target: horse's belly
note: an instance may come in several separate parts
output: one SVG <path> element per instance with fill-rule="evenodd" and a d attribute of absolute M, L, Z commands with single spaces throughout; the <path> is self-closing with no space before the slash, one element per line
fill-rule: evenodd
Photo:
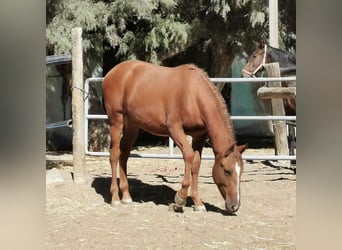
<path fill-rule="evenodd" d="M 163 113 L 150 113 L 145 111 L 147 110 L 143 110 L 136 112 L 132 113 L 128 112 L 126 117 L 127 121 L 128 122 L 133 123 L 138 127 L 143 130 L 152 134 L 160 136 L 168 136 L 168 132 L 166 124 L 166 117 L 161 114 Z"/>
<path fill-rule="evenodd" d="M 151 134 L 158 136 L 169 136 L 168 130 L 167 129 L 159 128 L 149 127 L 145 127 L 141 126 L 140 128 L 145 131 Z"/>
<path fill-rule="evenodd" d="M 168 130 L 165 124 L 161 123 L 156 123 L 152 121 L 148 120 L 141 122 L 138 123 L 138 127 L 149 133 L 159 136 L 167 136 L 169 135 Z"/>
<path fill-rule="evenodd" d="M 172 126 L 172 124 L 167 124 L 168 117 L 165 111 L 161 110 L 157 111 L 158 110 L 150 111 L 144 109 L 140 109 L 135 112 L 128 112 L 126 118 L 127 122 L 135 124 L 135 126 L 149 133 L 159 136 L 169 136 L 168 126 Z M 203 134 L 206 130 L 205 126 L 202 120 L 194 119 L 192 115 L 189 114 L 185 116 L 176 116 L 180 119 L 175 120 L 171 119 L 174 124 L 182 124 L 183 129 L 186 134 L 191 135 Z"/>
<path fill-rule="evenodd" d="M 138 127 L 149 133 L 159 136 L 168 136 L 170 135 L 167 127 L 166 124 L 162 123 L 158 123 L 150 122 L 147 120 L 148 121 L 138 123 Z M 200 125 L 198 126 L 187 127 L 183 126 L 183 127 L 185 134 L 192 136 L 202 135 L 202 134 L 207 132 L 207 129 L 203 126 Z"/>

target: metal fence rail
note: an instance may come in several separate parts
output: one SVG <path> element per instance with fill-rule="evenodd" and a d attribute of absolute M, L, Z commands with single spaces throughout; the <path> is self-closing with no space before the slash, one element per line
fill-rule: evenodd
<path fill-rule="evenodd" d="M 72 119 L 70 119 L 68 120 L 62 121 L 46 124 L 46 129 L 62 128 L 67 127 L 71 128 L 72 126 Z"/>
<path fill-rule="evenodd" d="M 89 105 L 89 101 L 87 97 L 89 90 L 89 82 L 102 82 L 104 77 L 95 77 L 86 79 L 84 86 L 85 103 L 84 104 L 84 114 L 85 132 L 84 130 L 85 138 L 85 154 L 95 156 L 109 156 L 109 152 L 101 152 L 89 151 L 88 146 L 88 121 L 91 119 L 104 120 L 108 118 L 107 115 L 88 114 Z M 235 83 L 258 83 L 262 82 L 283 81 L 296 81 L 296 76 L 291 76 L 287 77 L 272 77 L 249 78 L 209 78 L 214 83 L 224 82 Z M 131 157 L 151 158 L 174 159 L 181 159 L 184 157 L 180 154 L 174 154 L 174 145 L 173 140 L 169 137 L 169 150 L 168 154 L 147 154 L 131 153 Z M 268 115 L 266 116 L 231 116 L 231 120 L 275 120 L 296 121 L 296 116 L 272 116 Z M 296 155 L 244 155 L 241 157 L 245 160 L 296 160 Z M 210 160 L 214 159 L 214 154 L 210 155 L 202 155 L 202 159 Z"/>

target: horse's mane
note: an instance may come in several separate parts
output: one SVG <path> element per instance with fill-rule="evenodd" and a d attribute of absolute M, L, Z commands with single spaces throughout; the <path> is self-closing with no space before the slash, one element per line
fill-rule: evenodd
<path fill-rule="evenodd" d="M 227 130 L 231 132 L 234 137 L 235 137 L 232 124 L 230 118 L 230 116 L 227 110 L 227 105 L 224 99 L 218 90 L 210 80 L 208 75 L 207 74 L 204 70 L 197 67 L 196 65 L 192 64 L 188 64 L 189 69 L 192 70 L 197 70 L 205 83 L 206 83 L 208 87 L 211 91 L 215 97 L 218 102 L 219 106 L 219 108 L 223 117 L 222 117 L 225 122 L 225 123 L 227 126 Z"/>
<path fill-rule="evenodd" d="M 279 62 L 280 67 L 284 67 L 296 65 L 296 58 L 293 54 L 280 49 L 269 46 L 269 50 L 268 54 L 273 62 Z"/>

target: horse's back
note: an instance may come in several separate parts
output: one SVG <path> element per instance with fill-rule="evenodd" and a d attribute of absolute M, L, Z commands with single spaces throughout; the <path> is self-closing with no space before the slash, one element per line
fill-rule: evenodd
<path fill-rule="evenodd" d="M 172 115 L 175 119 L 179 119 L 187 126 L 203 126 L 203 122 L 200 118 L 199 95 L 199 90 L 201 83 L 199 80 L 203 80 L 199 69 L 192 65 L 183 65 L 172 68 L 154 65 L 146 62 L 138 61 L 126 61 L 115 66 L 105 77 L 103 84 L 103 94 L 107 113 L 117 112 L 126 114 L 126 118 L 134 122 L 140 127 L 148 131 L 156 134 L 163 135 L 167 133 L 167 121 Z"/>
<path fill-rule="evenodd" d="M 145 106 L 149 103 L 153 102 L 161 104 L 160 101 L 167 98 L 171 98 L 180 93 L 185 93 L 188 85 L 192 82 L 188 74 L 187 77 L 181 68 L 185 65 L 172 68 L 155 65 L 141 61 L 126 61 L 117 65 L 111 70 L 107 74 L 104 79 L 102 87 L 105 99 L 110 99 L 112 103 L 114 98 L 120 100 L 117 104 L 127 105 L 132 102 L 137 103 L 144 101 Z M 187 81 L 183 81 L 186 77 Z"/>
<path fill-rule="evenodd" d="M 147 66 L 146 63 L 139 61 L 126 61 L 117 65 L 110 70 L 105 76 L 103 82 L 102 88 L 104 93 L 113 92 L 115 89 L 116 95 L 120 95 L 121 93 L 119 92 L 123 91 L 125 86 L 128 82 L 133 80 L 132 77 L 132 73 L 137 67 L 141 67 L 142 65 Z"/>
<path fill-rule="evenodd" d="M 121 88 L 132 88 L 133 84 L 138 86 L 133 87 L 146 88 L 150 85 L 154 85 L 154 87 L 161 87 L 169 86 L 168 81 L 177 77 L 177 74 L 172 74 L 180 67 L 171 68 L 160 66 L 145 62 L 141 61 L 126 61 L 117 65 L 107 73 L 104 79 L 103 84 L 103 89 L 105 90 L 111 88 L 119 89 L 124 90 Z M 172 76 L 172 78 L 167 78 L 168 76 Z"/>

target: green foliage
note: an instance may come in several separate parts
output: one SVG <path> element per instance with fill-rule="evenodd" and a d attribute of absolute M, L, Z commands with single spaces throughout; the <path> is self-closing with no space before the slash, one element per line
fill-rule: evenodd
<path fill-rule="evenodd" d="M 231 10 L 229 5 L 228 1 L 222 0 L 212 0 L 209 6 L 207 14 L 209 12 L 213 12 L 218 15 L 222 17 L 224 21 L 227 21 L 228 19 L 228 14 L 230 11 Z"/>
<path fill-rule="evenodd" d="M 148 1 L 136 0 L 132 1 L 118 0 L 111 4 L 111 22 L 110 29 L 107 33 L 111 46 L 115 46 L 120 45 L 116 54 L 117 57 L 127 59 L 143 59 L 154 63 L 158 63 L 166 57 L 170 56 L 185 48 L 188 41 L 188 33 L 189 25 L 181 22 L 174 13 L 176 3 L 170 0 L 158 1 L 152 0 Z"/>
<path fill-rule="evenodd" d="M 47 14 L 49 14 L 49 10 L 53 10 L 51 19 L 47 24 L 46 34 L 47 42 L 47 48 L 54 51 L 55 54 L 70 53 L 71 45 L 71 29 L 75 27 L 83 27 L 84 50 L 94 49 L 95 50 L 101 51 L 101 46 L 97 46 L 102 42 L 102 39 L 97 32 L 103 33 L 101 31 L 106 24 L 108 19 L 108 14 L 106 8 L 106 4 L 102 2 L 95 3 L 89 0 L 63 0 L 59 1 L 47 1 L 47 5 L 50 6 Z"/>
<path fill-rule="evenodd" d="M 80 26 L 83 30 L 83 43 L 84 51 L 100 58 L 106 50 L 113 50 L 117 60 L 134 59 L 140 59 L 158 63 L 183 51 L 191 45 L 200 43 L 204 46 L 213 46 L 220 42 L 229 48 L 232 54 L 238 53 L 252 46 L 252 40 L 257 40 L 263 37 L 268 37 L 268 1 L 245 0 L 130 0 L 47 0 L 47 19 L 46 38 L 47 50 L 49 54 L 57 54 L 70 53 L 71 47 L 71 28 Z M 295 42 L 295 32 L 291 32 L 287 35 L 287 23 L 293 22 L 293 18 L 281 18 L 285 24 L 281 24 L 281 33 L 287 46 L 291 46 L 291 43 Z M 287 6 L 282 4 L 281 15 L 285 17 L 289 13 L 283 9 Z M 285 0 L 293 4 L 294 0 Z"/>
<path fill-rule="evenodd" d="M 48 9 L 48 15 L 50 10 L 52 15 L 47 24 L 46 34 L 47 42 L 47 48 L 57 54 L 70 53 L 71 45 L 70 36 L 70 32 L 73 27 L 82 27 L 83 31 L 83 45 L 85 51 L 94 51 L 91 53 L 100 55 L 107 49 L 112 48 L 117 48 L 116 57 L 124 59 L 140 59 L 158 63 L 163 59 L 176 53 L 184 49 L 188 42 L 189 24 L 182 22 L 174 12 L 175 10 L 176 2 L 171 0 L 132 0 L 128 1 L 124 0 L 109 1 L 71 0 L 56 1 L 47 1 Z"/>

